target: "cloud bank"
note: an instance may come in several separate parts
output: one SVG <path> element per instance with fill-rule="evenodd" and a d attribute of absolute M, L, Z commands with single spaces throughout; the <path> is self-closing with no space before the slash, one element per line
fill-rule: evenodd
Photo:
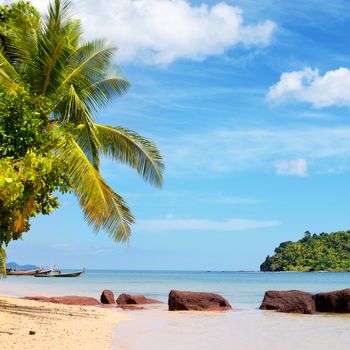
<path fill-rule="evenodd" d="M 273 33 L 276 27 L 275 23 L 269 20 L 253 24 L 245 24 L 242 9 L 221 2 L 211 6 L 204 3 L 197 6 L 192 4 L 187 0 L 120 0 L 116 1 L 102 0 L 98 2 L 91 0 L 73 0 L 76 14 L 81 18 L 86 37 L 90 39 L 98 37 L 107 38 L 109 42 L 119 48 L 118 57 L 119 61 L 127 62 L 134 61 L 165 65 L 179 59 L 203 60 L 210 56 L 219 55 L 239 44 L 247 46 L 264 46 L 269 44 Z M 33 0 L 32 3 L 42 11 L 46 9 L 47 1 L 39 0 Z"/>
<path fill-rule="evenodd" d="M 350 106 L 350 70 L 347 68 L 341 67 L 335 70 L 328 71 L 323 76 L 319 73 L 318 69 L 314 69 L 307 67 L 302 70 L 284 73 L 280 77 L 280 81 L 271 87 L 267 96 L 268 101 L 273 102 L 298 101 L 310 103 L 317 108 L 336 106 Z"/>

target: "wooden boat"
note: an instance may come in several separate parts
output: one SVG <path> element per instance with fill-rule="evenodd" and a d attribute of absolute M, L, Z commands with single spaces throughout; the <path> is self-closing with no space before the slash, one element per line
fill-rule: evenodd
<path fill-rule="evenodd" d="M 61 274 L 61 271 L 55 268 L 52 269 L 47 271 L 48 272 L 43 273 L 39 273 L 34 275 L 34 277 L 55 277 L 53 276 Z"/>
<path fill-rule="evenodd" d="M 62 273 L 55 275 L 51 276 L 54 277 L 77 277 L 81 275 L 84 271 L 78 271 L 80 272 L 66 273 Z"/>
<path fill-rule="evenodd" d="M 34 270 L 9 270 L 7 271 L 7 275 L 24 276 L 32 276 L 38 274 L 43 270 L 39 269 L 36 269 Z"/>
<path fill-rule="evenodd" d="M 81 275 L 84 271 L 84 270 L 76 272 L 70 273 L 61 273 L 61 271 L 57 270 L 52 270 L 52 271 L 42 274 L 44 273 L 39 273 L 34 275 L 34 277 L 77 277 Z"/>
<path fill-rule="evenodd" d="M 44 270 L 40 271 L 36 274 L 34 276 L 38 275 L 51 273 L 53 270 L 51 269 L 46 269 L 48 270 Z"/>

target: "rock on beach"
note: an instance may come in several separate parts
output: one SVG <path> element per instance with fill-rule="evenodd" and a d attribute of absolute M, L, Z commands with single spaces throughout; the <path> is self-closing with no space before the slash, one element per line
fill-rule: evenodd
<path fill-rule="evenodd" d="M 288 313 L 314 314 L 316 311 L 315 302 L 312 296 L 312 294 L 305 292 L 297 290 L 281 291 L 276 291 L 272 290 L 270 291 L 266 291 L 264 298 L 260 307 L 261 310 L 275 310 L 279 312 Z"/>
<path fill-rule="evenodd" d="M 316 310 L 319 312 L 323 312 L 346 313 L 350 313 L 350 288 L 341 290 L 322 293 L 318 293 L 313 296 L 316 306 Z"/>
<path fill-rule="evenodd" d="M 108 289 L 104 290 L 103 291 L 101 295 L 100 300 L 102 304 L 115 304 L 114 293 L 110 290 L 106 290 Z"/>
<path fill-rule="evenodd" d="M 228 301 L 220 295 L 212 293 L 200 292 L 182 291 L 172 290 L 169 294 L 168 304 L 169 306 L 169 311 L 185 310 L 204 311 L 223 311 L 232 309 L 232 308 Z"/>

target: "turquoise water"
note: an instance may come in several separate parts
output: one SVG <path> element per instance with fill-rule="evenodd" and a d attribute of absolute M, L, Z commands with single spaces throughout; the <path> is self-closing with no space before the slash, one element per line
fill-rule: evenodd
<path fill-rule="evenodd" d="M 10 277 L 0 281 L 0 294 L 20 296 L 31 295 L 85 295 L 99 298 L 102 289 L 110 289 L 117 295 L 122 292 L 141 294 L 166 302 L 168 294 L 171 289 L 213 292 L 221 294 L 228 299 L 234 308 L 234 311 L 220 313 L 168 312 L 166 303 L 155 310 L 131 311 L 118 311 L 126 314 L 130 319 L 117 325 L 114 330 L 113 349 L 120 350 L 279 350 L 348 350 L 350 345 L 350 315 L 334 315 L 330 314 L 302 315 L 283 314 L 258 310 L 265 291 L 272 289 L 280 290 L 297 289 L 312 292 L 336 290 L 350 287 L 350 273 L 270 273 L 248 272 L 192 272 L 170 271 L 106 271 L 88 270 L 82 277 L 63 279 L 58 278 Z"/>
<path fill-rule="evenodd" d="M 173 271 L 126 271 L 104 270 L 87 270 L 85 274 L 77 278 L 42 278 L 9 276 L 6 280 L 0 280 L 0 293 L 19 296 L 40 294 L 45 295 L 67 295 L 72 294 L 92 296 L 98 298 L 103 289 L 110 289 L 117 295 L 124 292 L 140 294 L 166 301 L 168 293 L 172 289 L 215 292 L 223 295 L 237 308 L 257 308 L 260 304 L 265 291 L 271 289 L 281 290 L 298 289 L 310 292 L 316 292 L 340 289 L 350 288 L 350 273 L 271 273 L 249 272 L 195 272 Z"/>

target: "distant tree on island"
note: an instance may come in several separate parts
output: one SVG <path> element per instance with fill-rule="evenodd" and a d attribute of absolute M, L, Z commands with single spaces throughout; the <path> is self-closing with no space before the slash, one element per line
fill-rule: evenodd
<path fill-rule="evenodd" d="M 95 117 L 101 107 L 105 106 L 114 98 L 128 91 L 129 83 L 111 63 L 116 48 L 107 47 L 102 39 L 82 43 L 81 37 L 83 32 L 79 21 L 71 17 L 70 1 L 53 0 L 49 6 L 47 15 L 41 17 L 38 11 L 26 1 L 0 6 L 0 210 L 1 214 L 0 229 L 0 263 L 5 266 L 5 248 L 10 241 L 21 238 L 23 232 L 28 231 L 30 218 L 39 214 L 48 214 L 60 205 L 54 191 L 75 193 L 86 220 L 95 231 L 104 230 L 116 241 L 127 242 L 131 233 L 131 225 L 135 220 L 124 199 L 107 184 L 99 172 L 100 156 L 106 157 L 133 167 L 145 180 L 158 187 L 162 185 L 164 165 L 159 150 L 153 142 L 128 129 L 117 126 L 107 126 L 96 123 Z"/>
<path fill-rule="evenodd" d="M 260 267 L 260 271 L 300 271 L 304 272 L 315 271 L 350 271 L 350 231 L 342 231 L 331 233 L 312 234 L 307 230 L 304 237 L 297 242 L 287 241 L 280 244 L 275 250 L 275 255 L 267 257 Z"/>

